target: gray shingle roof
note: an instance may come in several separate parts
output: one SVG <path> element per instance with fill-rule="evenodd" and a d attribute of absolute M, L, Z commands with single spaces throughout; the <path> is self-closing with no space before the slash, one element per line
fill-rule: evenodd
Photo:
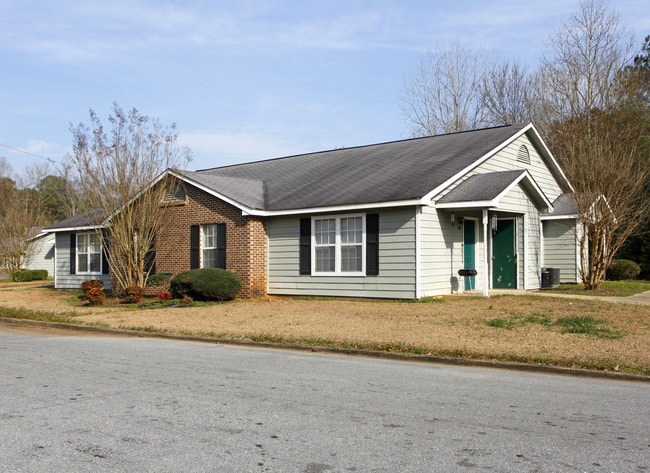
<path fill-rule="evenodd" d="M 478 201 L 491 201 L 500 195 L 500 194 L 526 171 L 521 169 L 517 170 L 479 174 L 472 176 L 453 189 L 437 202 L 439 203 L 448 203 Z"/>
<path fill-rule="evenodd" d="M 543 215 L 552 216 L 565 216 L 576 215 L 578 212 L 578 206 L 575 194 L 571 193 L 566 193 L 557 197 L 557 198 L 553 203 L 553 213 L 546 213 Z"/>
<path fill-rule="evenodd" d="M 44 231 L 53 231 L 61 229 L 74 228 L 85 228 L 100 224 L 103 219 L 100 209 L 96 209 L 87 213 L 74 216 L 56 223 L 45 228 Z"/>
<path fill-rule="evenodd" d="M 527 125 L 514 125 L 486 129 L 327 151 L 197 171 L 186 175 L 218 192 L 252 208 L 273 211 L 402 201 L 420 199 L 511 137 Z"/>

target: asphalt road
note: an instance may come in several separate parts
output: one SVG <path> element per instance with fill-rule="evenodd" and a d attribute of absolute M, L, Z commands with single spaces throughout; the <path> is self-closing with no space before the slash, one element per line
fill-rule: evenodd
<path fill-rule="evenodd" d="M 650 387 L 649 383 L 579 378 L 492 369 L 449 366 L 155 339 L 86 336 L 10 330 L 0 324 L 0 472 L 202 471 L 221 472 L 451 472 L 455 471 L 530 472 L 644 472 L 650 470 Z"/>

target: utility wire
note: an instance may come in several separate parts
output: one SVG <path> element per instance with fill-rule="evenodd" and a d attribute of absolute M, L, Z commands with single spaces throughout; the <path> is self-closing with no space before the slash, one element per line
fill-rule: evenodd
<path fill-rule="evenodd" d="M 22 150 L 2 143 L 0 143 L 0 146 L 28 155 L 41 159 L 45 160 L 54 165 L 58 164 L 57 163 L 54 159 L 41 156 L 37 155 L 33 153 Z"/>

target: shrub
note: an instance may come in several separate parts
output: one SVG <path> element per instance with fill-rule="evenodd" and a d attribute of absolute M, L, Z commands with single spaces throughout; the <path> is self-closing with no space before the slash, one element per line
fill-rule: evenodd
<path fill-rule="evenodd" d="M 242 283 L 238 275 L 232 272 L 216 268 L 201 268 L 203 269 L 191 270 L 177 274 L 171 281 L 170 287 L 173 297 L 181 299 L 186 296 L 188 296 L 195 300 L 213 300 L 218 301 L 231 300 L 241 291 Z"/>
<path fill-rule="evenodd" d="M 124 289 L 124 294 L 125 300 L 130 303 L 138 304 L 142 301 L 144 294 L 144 288 L 137 286 L 130 286 Z"/>
<path fill-rule="evenodd" d="M 17 282 L 28 282 L 33 280 L 32 277 L 32 273 L 30 270 L 26 270 L 22 269 L 24 270 L 19 270 L 11 272 L 11 277 L 12 281 Z"/>
<path fill-rule="evenodd" d="M 170 273 L 156 273 L 149 276 L 147 279 L 146 287 L 150 287 L 160 285 L 168 282 L 171 278 L 172 274 Z"/>
<path fill-rule="evenodd" d="M 103 281 L 99 280 L 86 280 L 88 281 L 84 281 L 81 285 L 81 289 L 86 292 L 90 289 L 95 288 L 103 289 L 103 285 L 104 285 Z"/>
<path fill-rule="evenodd" d="M 620 280 L 635 279 L 639 276 L 641 269 L 639 265 L 634 261 L 623 259 L 613 260 L 612 264 L 608 267 L 606 275 L 608 280 Z"/>
<path fill-rule="evenodd" d="M 22 270 L 13 271 L 11 274 L 11 279 L 15 282 L 27 282 L 37 280 L 47 280 L 48 276 L 48 270 L 40 270 L 20 269 Z"/>
<path fill-rule="evenodd" d="M 171 299 L 172 297 L 171 293 L 167 291 L 160 291 L 155 295 L 161 304 Z"/>
<path fill-rule="evenodd" d="M 40 270 L 32 270 L 33 280 L 47 280 L 48 278 L 48 271 L 43 269 L 38 269 Z"/>
<path fill-rule="evenodd" d="M 106 298 L 106 296 L 102 288 L 96 286 L 89 288 L 86 292 L 86 297 L 88 301 L 91 305 L 103 305 Z"/>

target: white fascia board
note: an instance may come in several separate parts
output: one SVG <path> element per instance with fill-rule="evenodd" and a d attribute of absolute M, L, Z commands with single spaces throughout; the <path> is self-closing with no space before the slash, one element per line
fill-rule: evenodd
<path fill-rule="evenodd" d="M 68 227 L 52 229 L 48 230 L 47 233 L 69 232 L 86 231 L 96 231 L 97 229 L 104 228 L 104 225 L 98 225 L 96 226 L 88 226 L 72 227 Z"/>
<path fill-rule="evenodd" d="M 272 217 L 273 216 L 280 216 L 306 214 L 327 213 L 337 213 L 373 209 L 399 207 L 417 205 L 428 205 L 420 199 L 412 199 L 414 200 L 397 201 L 374 203 L 364 203 L 340 206 L 320 207 L 304 208 L 283 210 L 271 211 L 253 210 L 243 211 L 244 215 Z"/>
<path fill-rule="evenodd" d="M 436 204 L 435 208 L 439 209 L 474 208 L 498 208 L 498 199 L 487 201 L 464 201 L 445 203 Z"/>
<path fill-rule="evenodd" d="M 479 166 L 502 149 L 529 131 L 533 132 L 536 140 L 541 146 L 543 154 L 545 155 L 563 179 L 565 183 L 572 192 L 575 192 L 573 187 L 548 148 L 541 137 L 539 133 L 532 123 L 529 124 L 500 144 L 479 158 L 470 165 L 459 172 L 443 183 L 432 190 L 422 198 L 430 201 L 436 195 L 443 191 L 449 186 L 465 175 L 473 169 Z"/>
<path fill-rule="evenodd" d="M 544 214 L 540 216 L 541 221 L 552 220 L 575 219 L 577 219 L 579 215 L 575 214 L 556 215 L 550 214 Z"/>
<path fill-rule="evenodd" d="M 499 194 L 495 200 L 498 202 L 508 193 L 524 179 L 530 184 L 546 205 L 548 209 L 553 209 L 552 203 L 545 194 L 530 174 L 528 170 L 526 170 L 516 179 L 500 194 Z"/>
<path fill-rule="evenodd" d="M 270 210 L 254 209 L 241 204 L 225 195 L 218 192 L 174 171 L 168 171 L 171 175 L 220 199 L 228 203 L 241 210 L 243 216 L 253 216 L 266 217 L 305 214 L 325 213 L 336 212 L 345 212 L 377 208 L 384 208 L 415 205 L 426 205 L 422 199 L 415 199 L 403 201 L 396 201 L 376 203 L 364 203 L 338 206 L 320 207 L 304 208 L 281 210 Z"/>
<path fill-rule="evenodd" d="M 540 134 L 532 123 L 531 123 L 521 131 L 533 130 L 534 134 L 544 153 L 550 161 L 562 178 L 564 179 L 565 183 L 571 191 L 571 192 L 575 192 L 575 190 L 557 161 L 545 143 Z M 521 132 L 516 135 L 520 136 Z"/>

